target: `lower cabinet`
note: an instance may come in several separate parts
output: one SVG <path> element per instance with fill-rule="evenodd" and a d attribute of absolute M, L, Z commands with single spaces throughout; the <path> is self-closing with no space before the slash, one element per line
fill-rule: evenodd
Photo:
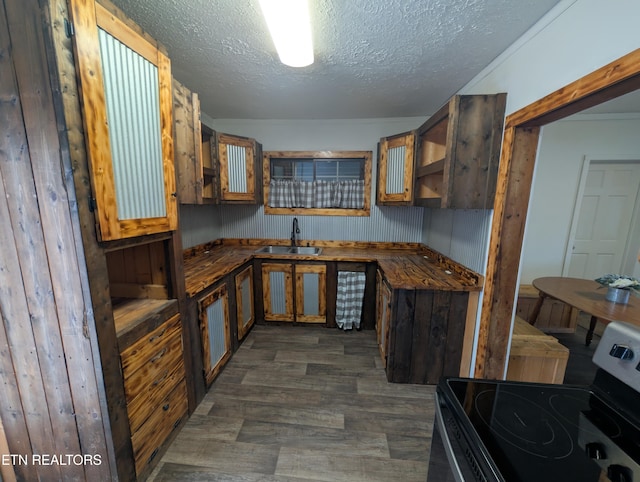
<path fill-rule="evenodd" d="M 199 319 L 201 334 L 204 377 L 207 385 L 211 384 L 218 373 L 230 357 L 232 352 L 229 311 L 229 296 L 226 283 L 223 283 L 199 300 Z"/>
<path fill-rule="evenodd" d="M 237 337 L 238 341 L 242 340 L 246 335 L 255 322 L 255 318 L 253 300 L 254 295 L 253 286 L 253 266 L 249 265 L 235 276 L 236 303 L 237 321 Z"/>
<path fill-rule="evenodd" d="M 121 360 L 129 421 L 136 473 L 140 474 L 156 456 L 161 446 L 187 416 L 187 395 L 183 354 L 182 329 L 180 315 L 175 315 L 167 321 L 126 348 L 121 354 Z"/>
<path fill-rule="evenodd" d="M 376 302 L 377 306 L 376 329 L 377 337 L 377 341 L 384 368 L 386 367 L 387 357 L 387 348 L 391 315 L 391 291 L 388 285 L 383 279 L 379 270 L 376 277 L 377 279 L 377 298 Z"/>
<path fill-rule="evenodd" d="M 296 321 L 302 323 L 326 323 L 326 266 L 315 264 L 296 264 L 294 268 L 295 272 L 295 307 Z"/>
<path fill-rule="evenodd" d="M 478 296 L 470 296 L 469 292 L 414 289 L 388 289 L 383 276 L 379 288 L 378 330 L 380 351 L 384 361 L 388 381 L 398 383 L 437 384 L 442 376 L 459 376 L 464 371 L 466 363 L 463 355 L 468 350 L 465 334 L 472 333 Z"/>
<path fill-rule="evenodd" d="M 262 294 L 264 321 L 276 321 L 306 323 L 326 323 L 326 268 L 325 264 L 309 263 L 261 263 Z"/>

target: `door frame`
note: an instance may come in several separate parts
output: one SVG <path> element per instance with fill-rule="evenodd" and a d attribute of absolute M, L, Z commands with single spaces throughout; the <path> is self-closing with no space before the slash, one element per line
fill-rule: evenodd
<path fill-rule="evenodd" d="M 618 164 L 627 164 L 640 166 L 640 159 L 636 158 L 630 159 L 612 159 L 592 158 L 586 155 L 583 162 L 577 193 L 574 204 L 570 231 L 563 261 L 562 276 L 568 276 L 572 251 L 571 247 L 574 243 L 579 218 L 588 174 L 593 164 L 603 164 L 607 165 Z M 621 271 L 626 271 L 625 266 L 629 259 L 630 255 L 631 242 L 636 231 L 637 219 L 637 215 L 640 211 L 640 190 L 637 190 L 634 202 L 632 221 L 630 225 L 622 255 L 622 262 Z"/>
<path fill-rule="evenodd" d="M 640 48 L 622 57 L 509 115 L 506 119 L 489 244 L 489 249 L 478 337 L 474 376 L 478 378 L 504 379 L 518 282 L 522 246 L 540 132 L 542 126 L 628 93 L 640 88 Z"/>

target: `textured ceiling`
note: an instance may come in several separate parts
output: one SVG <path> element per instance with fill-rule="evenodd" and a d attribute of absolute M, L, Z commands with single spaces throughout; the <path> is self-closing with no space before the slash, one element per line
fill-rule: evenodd
<path fill-rule="evenodd" d="M 257 0 L 114 0 L 117 6 L 166 47 L 171 58 L 174 77 L 200 96 L 202 111 L 214 118 L 281 119 L 320 119 L 425 116 L 431 114 L 549 11 L 560 0 L 309 0 L 313 29 L 315 60 L 312 66 L 296 69 L 280 64 L 262 17 Z"/>

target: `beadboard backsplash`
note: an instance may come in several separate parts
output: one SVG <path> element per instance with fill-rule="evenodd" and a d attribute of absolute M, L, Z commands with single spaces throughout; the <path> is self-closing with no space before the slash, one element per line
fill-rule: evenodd
<path fill-rule="evenodd" d="M 423 208 L 417 207 L 384 207 L 372 206 L 370 217 L 324 216 L 297 216 L 300 230 L 299 240 L 333 240 L 389 242 L 422 242 Z M 183 249 L 217 238 L 248 238 L 289 239 L 291 235 L 293 215 L 265 215 L 263 206 L 225 205 L 223 206 L 181 206 L 180 213 Z"/>

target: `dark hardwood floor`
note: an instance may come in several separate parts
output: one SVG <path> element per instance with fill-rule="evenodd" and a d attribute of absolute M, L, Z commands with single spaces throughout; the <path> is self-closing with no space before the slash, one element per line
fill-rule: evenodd
<path fill-rule="evenodd" d="M 550 333 L 561 343 L 568 348 L 570 352 L 564 379 L 564 384 L 570 384 L 587 386 L 592 383 L 596 373 L 597 367 L 592 361 L 593 355 L 600 339 L 595 333 L 591 344 L 587 347 L 585 344 L 585 338 L 587 330 L 578 325 L 576 329 L 575 333 Z"/>
<path fill-rule="evenodd" d="M 339 481 L 358 482 L 425 481 L 427 470 L 434 413 L 434 386 L 390 384 L 386 380 L 379 355 L 374 331 L 349 332 L 310 326 L 255 326 L 168 450 L 149 480 L 160 481 Z"/>
<path fill-rule="evenodd" d="M 386 381 L 373 331 L 351 332 L 315 327 L 255 326 L 175 440 L 149 479 L 153 481 L 232 481 L 293 482 L 297 481 L 406 482 L 426 480 L 434 412 L 434 386 L 391 384 Z M 554 334 L 570 351 L 564 384 L 590 385 L 597 369 L 590 360 L 600 338 L 596 335 L 590 347 L 584 345 L 586 330 L 578 326 L 575 334 Z"/>

